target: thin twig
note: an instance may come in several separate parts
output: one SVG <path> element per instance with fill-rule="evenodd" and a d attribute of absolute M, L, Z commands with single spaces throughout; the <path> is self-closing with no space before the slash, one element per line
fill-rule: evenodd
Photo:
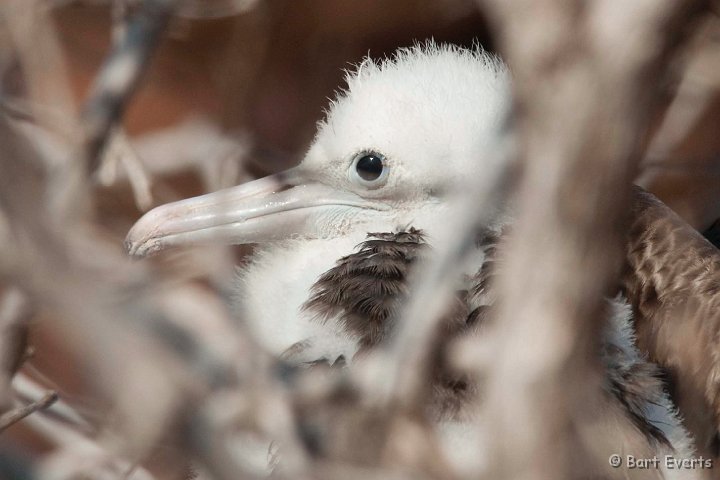
<path fill-rule="evenodd" d="M 24 361 L 24 356 L 27 351 L 27 345 L 28 323 L 31 312 L 26 296 L 16 288 L 8 288 L 0 297 L 0 410 L 9 407 L 11 403 L 10 386 L 13 377 Z"/>
<path fill-rule="evenodd" d="M 59 398 L 57 392 L 49 392 L 40 399 L 40 400 L 12 410 L 3 414 L 0 418 L 0 433 L 9 427 L 33 413 L 39 410 L 43 410 L 51 406 Z"/>
<path fill-rule="evenodd" d="M 95 434 L 97 429 L 91 425 L 79 412 L 79 409 L 68 404 L 68 398 L 62 391 L 54 385 L 45 386 L 31 378 L 23 372 L 19 372 L 13 379 L 12 385 L 14 394 L 17 399 L 23 402 L 32 403 L 38 402 L 49 388 L 57 392 L 60 397 L 56 402 L 43 412 L 43 415 L 50 419 L 64 424 L 80 433 L 87 435 Z"/>
<path fill-rule="evenodd" d="M 112 127 L 116 125 L 138 84 L 152 54 L 155 50 L 174 10 L 178 3 L 176 0 L 146 0 L 127 23 L 125 33 L 108 58 L 97 77 L 82 111 L 82 118 L 84 126 L 88 160 L 87 172 L 94 172 L 100 164 L 101 154 L 107 143 Z"/>
<path fill-rule="evenodd" d="M 108 186 L 114 183 L 118 177 L 118 168 L 120 164 L 124 168 L 133 193 L 135 203 L 139 210 L 146 211 L 152 204 L 153 200 L 149 172 L 128 139 L 124 129 L 116 126 L 111 133 L 109 142 L 102 156 L 103 158 L 98 173 L 98 177 L 102 185 Z"/>

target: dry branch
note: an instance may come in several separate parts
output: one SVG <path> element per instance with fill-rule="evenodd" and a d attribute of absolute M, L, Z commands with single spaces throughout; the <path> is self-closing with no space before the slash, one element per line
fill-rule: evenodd
<path fill-rule="evenodd" d="M 28 323 L 30 310 L 26 298 L 18 289 L 8 288 L 0 297 L 0 413 L 11 405 L 10 382 L 24 360 L 27 344 Z"/>
<path fill-rule="evenodd" d="M 98 168 L 102 152 L 108 140 L 112 127 L 116 125 L 147 66 L 149 60 L 159 41 L 172 13 L 178 4 L 177 0 L 146 0 L 128 21 L 123 35 L 118 35 L 118 42 L 96 79 L 82 112 L 88 160 L 87 171 L 92 173 Z"/>
<path fill-rule="evenodd" d="M 431 367 L 431 352 L 435 349 L 438 339 L 437 332 L 445 310 L 453 298 L 459 273 L 468 257 L 476 249 L 476 241 L 497 213 L 497 205 L 504 203 L 513 183 L 515 175 L 510 143 L 507 132 L 497 131 L 496 162 L 488 162 L 487 175 L 468 184 L 469 189 L 455 206 L 457 212 L 472 212 L 455 218 L 455 225 L 447 229 L 452 235 L 435 257 L 419 272 L 408 303 L 404 306 L 398 332 L 387 347 L 387 351 L 381 351 L 365 374 L 368 380 L 365 395 L 400 405 L 408 409 L 418 408 L 424 400 L 426 373 Z"/>
<path fill-rule="evenodd" d="M 89 454 L 102 465 L 116 458 L 143 459 L 166 435 L 178 435 L 174 441 L 191 452 L 188 457 L 204 461 L 208 470 L 222 473 L 221 478 L 236 478 L 250 475 L 230 452 L 224 431 L 230 425 L 202 422 L 214 390 L 223 391 L 253 384 L 253 378 L 271 379 L 253 387 L 258 394 L 258 406 L 276 405 L 263 415 L 277 420 L 279 408 L 287 409 L 264 359 L 230 322 L 223 304 L 214 296 L 199 293 L 197 288 L 148 289 L 144 269 L 109 251 L 100 238 L 94 238 L 88 225 L 81 227 L 87 238 L 70 230 L 58 229 L 45 220 L 47 213 L 43 201 L 43 175 L 38 170 L 37 152 L 4 122 L 0 121 L 0 134 L 7 153 L 0 158 L 0 169 L 7 174 L 0 177 L 0 206 L 9 219 L 10 241 L 3 253 L 10 257 L 2 274 L 40 299 L 40 304 L 55 312 L 57 337 L 65 339 L 87 366 L 98 396 L 105 398 L 112 413 L 101 427 L 97 444 Z M 288 464 L 292 466 L 292 453 L 303 454 L 285 425 L 269 424 L 271 437 L 284 439 Z M 60 463 L 70 466 L 75 455 L 72 449 Z M 247 412 L 248 418 L 258 418 L 254 408 Z"/>
<path fill-rule="evenodd" d="M 604 468 L 613 447 L 593 431 L 589 410 L 599 396 L 600 381 L 597 351 L 604 310 L 603 297 L 617 280 L 622 234 L 630 185 L 640 157 L 639 142 L 656 107 L 657 79 L 667 74 L 668 59 L 681 46 L 684 36 L 707 2 L 697 1 L 632 2 L 520 1 L 485 0 L 498 36 L 502 50 L 514 73 L 516 123 L 525 173 L 519 196 L 519 215 L 507 253 L 507 268 L 501 282 L 501 298 L 494 364 L 489 383 L 488 414 L 494 434 L 492 454 L 495 478 L 573 478 L 581 472 Z"/>
<path fill-rule="evenodd" d="M 31 414 L 40 410 L 43 410 L 51 406 L 58 398 L 58 394 L 55 392 L 49 392 L 36 402 L 32 402 L 24 406 L 16 408 L 0 416 L 0 433 L 9 427 Z"/>

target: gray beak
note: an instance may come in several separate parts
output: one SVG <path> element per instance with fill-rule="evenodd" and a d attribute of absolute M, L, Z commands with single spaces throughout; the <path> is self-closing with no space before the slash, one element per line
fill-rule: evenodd
<path fill-rule="evenodd" d="M 135 256 L 144 256 L 174 246 L 206 244 L 237 244 L 258 243 L 287 238 L 291 236 L 315 236 L 320 234 L 317 228 L 319 217 L 333 208 L 387 210 L 388 206 L 382 203 L 367 200 L 353 193 L 339 190 L 317 182 L 306 181 L 296 168 L 231 188 L 157 207 L 140 218 L 128 233 L 125 244 L 129 253 Z"/>

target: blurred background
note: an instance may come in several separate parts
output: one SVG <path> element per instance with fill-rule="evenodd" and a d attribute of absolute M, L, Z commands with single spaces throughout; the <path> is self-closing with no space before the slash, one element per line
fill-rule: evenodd
<path fill-rule="evenodd" d="M 95 216 L 104 234 L 120 251 L 126 231 L 149 207 L 233 185 L 290 167 L 301 159 L 334 92 L 343 87 L 344 71 L 368 56 L 379 59 L 399 48 L 428 39 L 468 46 L 476 44 L 493 51 L 492 33 L 473 0 L 302 0 L 207 0 L 197 0 L 173 17 L 128 108 L 123 122 L 128 148 L 140 162 L 150 182 L 146 192 L 141 185 L 131 185 L 123 168 L 105 167 L 93 187 L 96 209 Z M 665 109 L 657 114 L 654 130 L 647 133 L 648 157 L 637 180 L 701 231 L 709 230 L 720 214 L 720 31 L 710 25 L 696 37 L 692 62 L 680 83 L 664 86 Z M 64 1 L 47 4 L 65 60 L 73 101 L 80 106 L 112 45 L 113 11 L 108 2 Z M 33 318 L 29 343 L 34 347 L 34 355 L 25 369 L 79 405 L 88 401 L 84 395 L 86 387 L 73 353 L 46 328 L 53 319 Z M 49 447 L 20 421 L 0 437 L 0 447 L 27 459 Z M 2 92 L 21 98 L 25 92 L 20 66 L 7 61 L 2 66 Z M 228 274 L 235 260 L 224 253 L 201 268 L 210 275 Z M 192 257 L 171 255 L 153 260 L 169 272 L 193 261 Z"/>
<path fill-rule="evenodd" d="M 437 2 L 364 0 L 354 2 L 269 0 L 264 2 L 214 0 L 217 9 L 187 8 L 183 15 L 174 17 L 125 116 L 124 127 L 145 155 L 141 158 L 153 175 L 153 204 L 160 203 L 278 171 L 299 162 L 313 135 L 317 123 L 335 92 L 343 87 L 344 72 L 367 56 L 381 58 L 402 47 L 427 39 L 469 46 L 475 43 L 492 52 L 492 35 L 475 2 L 468 0 L 442 0 Z M 648 133 L 648 143 L 654 147 L 638 180 L 699 229 L 707 229 L 720 214 L 720 135 L 720 98 L 717 94 L 720 31 L 710 26 L 695 47 L 704 52 L 680 94 L 692 96 L 698 111 L 682 112 L 683 129 L 673 129 L 673 136 L 651 144 L 655 132 Z M 52 11 L 67 62 L 72 91 L 78 104 L 86 97 L 90 85 L 111 45 L 111 10 L 105 2 L 64 1 Z M 121 181 L 102 191 L 102 216 L 121 235 L 140 213 L 132 208 Z M 184 162 L 158 157 L 152 147 L 159 144 L 162 133 L 179 126 L 198 127 L 198 150 L 182 152 Z M 679 85 L 666 85 L 668 107 L 678 91 Z M 4 82 L 13 84 L 12 72 L 6 72 Z M 661 127 L 665 112 L 658 113 L 657 128 Z M 240 145 L 239 150 L 227 145 L 233 142 Z"/>

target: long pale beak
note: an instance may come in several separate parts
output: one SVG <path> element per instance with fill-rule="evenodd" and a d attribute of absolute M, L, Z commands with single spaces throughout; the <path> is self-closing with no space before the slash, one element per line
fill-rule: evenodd
<path fill-rule="evenodd" d="M 331 209 L 343 208 L 354 209 L 388 210 L 388 205 L 367 200 L 350 192 L 341 191 L 320 183 L 304 181 L 295 168 L 235 187 L 157 207 L 140 218 L 127 235 L 125 245 L 131 255 L 144 256 L 171 246 L 206 244 L 238 244 L 257 243 L 285 238 L 295 235 L 317 235 L 317 221 L 321 215 Z"/>

